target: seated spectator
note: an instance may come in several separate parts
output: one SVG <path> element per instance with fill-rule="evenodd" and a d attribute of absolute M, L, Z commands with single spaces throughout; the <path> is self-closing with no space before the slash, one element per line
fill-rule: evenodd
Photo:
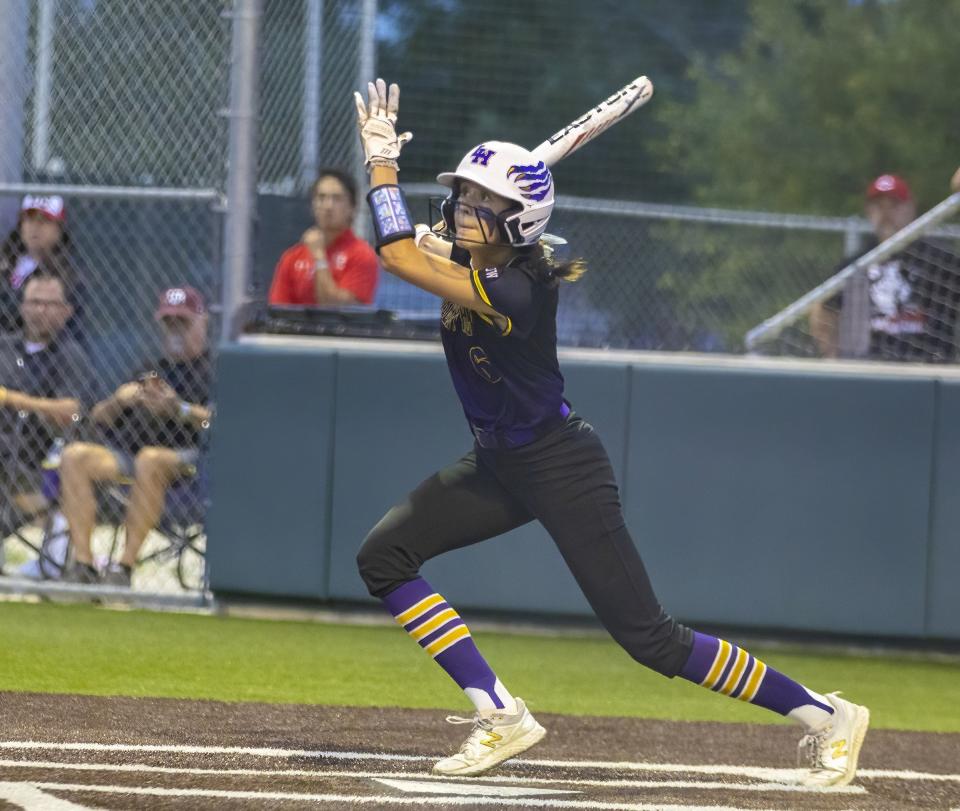
<path fill-rule="evenodd" d="M 201 434 L 210 421 L 211 366 L 207 335 L 208 317 L 202 296 L 190 286 L 165 289 L 155 316 L 162 332 L 164 356 L 141 367 L 109 397 L 92 408 L 91 418 L 102 442 L 76 442 L 65 446 L 60 467 L 61 506 L 69 525 L 74 558 L 64 571 L 65 581 L 130 586 L 131 574 L 144 540 L 163 512 L 167 490 L 176 480 L 191 472 L 197 460 Z M 125 546 L 120 561 L 111 563 L 101 576 L 94 567 L 90 540 L 96 521 L 96 483 L 133 479 L 125 520 Z"/>
<path fill-rule="evenodd" d="M 27 195 L 22 202 L 17 226 L 0 246 L 0 333 L 18 332 L 21 327 L 19 304 L 25 283 L 31 275 L 41 269 L 61 277 L 68 289 L 67 293 L 74 307 L 67 329 L 74 338 L 80 338 L 78 295 L 81 282 L 72 253 L 71 239 L 66 229 L 66 212 L 63 198 L 59 196 L 46 197 Z"/>
<path fill-rule="evenodd" d="M 810 330 L 823 357 L 860 357 L 877 360 L 941 362 L 957 360 L 957 325 L 960 318 L 960 260 L 943 246 L 929 239 L 917 239 L 898 253 L 866 268 L 864 273 L 851 277 L 841 294 L 816 305 L 810 315 Z M 916 205 L 908 184 L 900 177 L 888 174 L 877 177 L 866 190 L 865 214 L 874 229 L 874 236 L 861 255 L 905 228 L 917 217 Z M 842 263 L 841 268 L 855 260 L 853 256 Z"/>
<path fill-rule="evenodd" d="M 65 325 L 73 312 L 62 279 L 40 272 L 31 273 L 24 286 L 24 293 L 20 308 L 21 332 L 0 335 L 0 499 L 15 504 L 19 512 L 29 515 L 41 512 L 47 505 L 41 493 L 41 464 L 54 442 L 78 417 L 84 402 L 91 402 L 91 385 L 96 378 L 89 360 L 78 344 L 65 334 Z"/>
<path fill-rule="evenodd" d="M 315 224 L 305 231 L 300 242 L 283 253 L 276 267 L 268 298 L 269 304 L 281 304 L 317 306 L 336 306 L 372 303 L 378 279 L 378 263 L 376 254 L 370 245 L 355 235 L 351 229 L 356 210 L 357 194 L 355 181 L 347 173 L 334 169 L 323 169 L 311 190 L 311 204 Z"/>

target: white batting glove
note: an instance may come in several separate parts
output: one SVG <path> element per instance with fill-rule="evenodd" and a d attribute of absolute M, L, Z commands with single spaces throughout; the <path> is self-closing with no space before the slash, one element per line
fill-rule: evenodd
<path fill-rule="evenodd" d="M 398 169 L 398 157 L 403 146 L 413 138 L 412 132 L 407 132 L 397 135 L 396 124 L 399 101 L 399 88 L 397 84 L 391 84 L 388 92 L 386 83 L 381 77 L 374 82 L 368 83 L 368 105 L 364 104 L 363 98 L 359 92 L 354 93 L 359 131 L 365 155 L 365 164 L 368 171 L 374 166 L 385 166 Z"/>

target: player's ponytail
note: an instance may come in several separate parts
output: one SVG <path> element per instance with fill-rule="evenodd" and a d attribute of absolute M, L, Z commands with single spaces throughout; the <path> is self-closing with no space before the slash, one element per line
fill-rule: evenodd
<path fill-rule="evenodd" d="M 542 239 L 535 244 L 523 250 L 521 254 L 523 266 L 534 272 L 542 281 L 549 282 L 558 280 L 568 282 L 577 281 L 587 270 L 586 262 L 581 258 L 569 260 L 560 260 L 556 258 L 553 242 Z"/>

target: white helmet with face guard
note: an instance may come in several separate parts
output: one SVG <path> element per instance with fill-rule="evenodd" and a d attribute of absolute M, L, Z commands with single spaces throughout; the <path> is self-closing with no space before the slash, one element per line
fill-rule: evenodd
<path fill-rule="evenodd" d="M 554 206 L 554 186 L 551 172 L 544 162 L 539 160 L 528 150 L 515 144 L 496 141 L 489 141 L 479 145 L 465 155 L 454 172 L 443 173 L 437 176 L 438 182 L 454 190 L 445 200 L 441 210 L 449 228 L 453 231 L 453 205 L 455 201 L 457 180 L 469 180 L 494 193 L 517 203 L 517 207 L 512 207 L 496 217 L 503 238 L 511 245 L 531 245 L 537 242 L 546 228 Z"/>

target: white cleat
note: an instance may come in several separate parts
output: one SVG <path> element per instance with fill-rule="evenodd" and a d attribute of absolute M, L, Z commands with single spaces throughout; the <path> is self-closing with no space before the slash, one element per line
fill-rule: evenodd
<path fill-rule="evenodd" d="M 799 746 L 799 755 L 802 765 L 808 765 L 809 771 L 800 780 L 801 784 L 813 788 L 828 788 L 844 786 L 852 781 L 856 773 L 858 758 L 869 724 L 870 715 L 866 707 L 854 704 L 839 697 L 839 693 L 830 693 L 826 697 L 836 711 L 823 726 L 810 732 L 801 739 Z"/>
<path fill-rule="evenodd" d="M 448 716 L 447 721 L 454 724 L 474 723 L 472 731 L 457 753 L 436 763 L 433 768 L 433 773 L 448 776 L 474 776 L 484 773 L 502 762 L 527 750 L 543 738 L 547 732 L 534 718 L 520 698 L 515 698 L 519 712 L 513 715 L 497 713 L 478 713 L 472 718 Z"/>

